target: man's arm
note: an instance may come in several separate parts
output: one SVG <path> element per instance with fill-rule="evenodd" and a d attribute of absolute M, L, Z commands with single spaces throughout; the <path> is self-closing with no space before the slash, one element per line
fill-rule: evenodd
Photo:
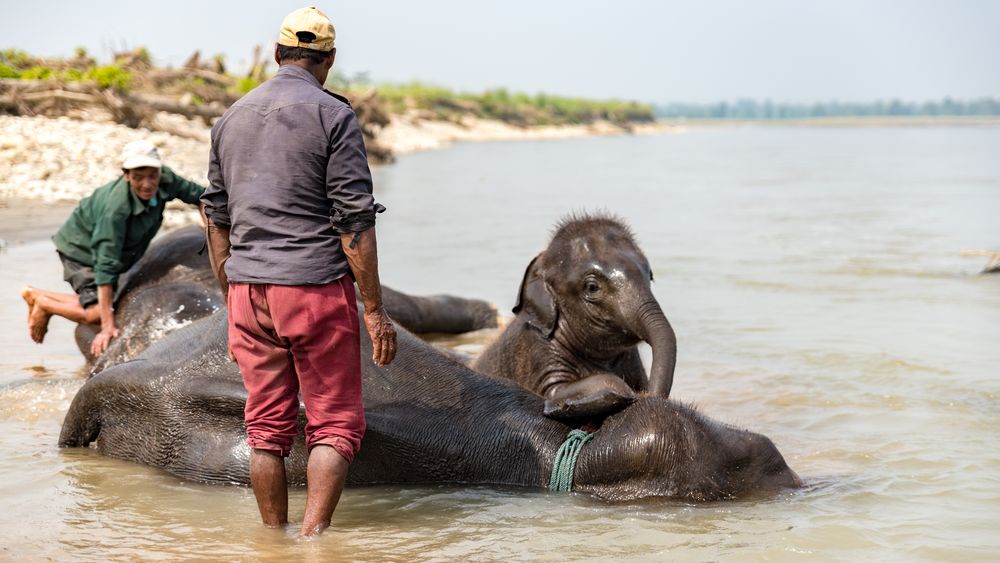
<path fill-rule="evenodd" d="M 218 226 L 206 213 L 204 206 L 201 206 L 201 214 L 205 228 L 206 240 L 211 268 L 220 285 L 224 298 L 228 297 L 228 279 L 224 269 L 225 263 L 230 257 L 231 246 L 229 229 Z"/>
<path fill-rule="evenodd" d="M 218 122 L 212 131 L 212 141 L 210 152 L 208 175 L 209 185 L 200 196 L 203 211 L 212 221 L 216 226 L 224 229 L 228 232 L 231 226 L 231 221 L 228 209 L 228 193 L 219 152 L 217 132 Z"/>
<path fill-rule="evenodd" d="M 181 176 L 166 166 L 162 166 L 161 171 L 161 180 L 160 185 L 170 198 L 178 198 L 186 203 L 194 205 L 198 203 L 206 188 Z"/>
<path fill-rule="evenodd" d="M 385 208 L 374 201 L 371 177 L 362 132 L 352 109 L 344 107 L 331 117 L 333 125 L 330 131 L 330 151 L 326 177 L 327 195 L 331 205 L 331 225 L 340 235 L 343 249 L 361 294 L 365 310 L 364 320 L 373 344 L 373 359 L 378 366 L 388 365 L 396 354 L 396 333 L 391 320 L 382 305 L 382 297 L 378 271 L 377 247 L 375 231 L 375 215 Z"/>
<path fill-rule="evenodd" d="M 121 255 L 128 216 L 117 210 L 105 210 L 104 215 L 96 222 L 91 238 L 91 246 L 94 264 L 95 282 L 98 287 L 98 305 L 102 329 L 92 343 L 91 351 L 94 356 L 102 354 L 112 339 L 118 336 L 118 329 L 115 323 L 113 307 L 113 290 L 122 268 Z"/>
<path fill-rule="evenodd" d="M 91 351 L 92 355 L 96 357 L 103 353 L 110 343 L 112 339 L 118 336 L 119 332 L 114 320 L 113 303 L 113 286 L 109 284 L 98 285 L 98 305 L 100 316 L 101 326 L 101 330 L 92 342 Z"/>
<path fill-rule="evenodd" d="M 201 212 L 206 235 L 206 242 L 208 247 L 211 266 L 225 298 L 228 294 L 228 279 L 225 273 L 224 266 L 230 256 L 231 246 L 229 235 L 231 226 L 228 211 L 228 194 L 218 152 L 217 133 L 213 127 L 208 174 L 209 186 L 201 196 Z"/>
<path fill-rule="evenodd" d="M 389 365 L 395 357 L 397 344 L 394 326 L 383 306 L 381 288 L 378 271 L 377 245 L 375 228 L 372 227 L 360 233 L 347 232 L 340 235 L 343 249 L 358 286 L 364 306 L 364 320 L 373 344 L 373 361 L 379 366 Z"/>

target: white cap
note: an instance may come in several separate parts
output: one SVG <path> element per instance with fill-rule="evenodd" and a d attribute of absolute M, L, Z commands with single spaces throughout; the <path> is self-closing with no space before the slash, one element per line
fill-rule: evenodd
<path fill-rule="evenodd" d="M 129 143 L 125 146 L 122 152 L 122 169 L 129 170 L 142 167 L 149 167 L 160 168 L 162 164 L 160 158 L 157 148 L 153 143 L 147 140 L 137 140 Z"/>

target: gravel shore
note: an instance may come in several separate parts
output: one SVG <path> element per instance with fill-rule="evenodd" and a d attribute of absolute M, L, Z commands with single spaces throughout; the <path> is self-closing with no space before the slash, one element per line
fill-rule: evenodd
<path fill-rule="evenodd" d="M 130 141 L 145 138 L 157 144 L 165 163 L 184 177 L 203 184 L 207 183 L 209 127 L 193 121 L 183 120 L 174 127 L 184 135 L 133 128 L 105 121 L 0 115 L 0 216 L 5 220 L 0 239 L 15 240 L 34 230 L 32 221 L 24 219 L 50 207 L 62 217 L 81 199 L 119 174 L 121 148 Z M 454 142 L 493 140 L 549 139 L 621 134 L 625 131 L 606 122 L 583 126 L 561 126 L 520 128 L 497 121 L 469 118 L 456 122 L 424 120 L 413 114 L 398 116 L 378 134 L 378 141 L 397 154 L 440 148 Z M 171 202 L 163 220 L 166 229 L 199 221 L 197 212 L 181 202 Z M 655 125 L 641 126 L 636 132 L 663 131 L 662 127 Z"/>

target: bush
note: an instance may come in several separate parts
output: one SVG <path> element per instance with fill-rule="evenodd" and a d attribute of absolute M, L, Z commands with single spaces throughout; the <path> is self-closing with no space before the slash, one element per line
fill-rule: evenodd
<path fill-rule="evenodd" d="M 456 93 L 446 88 L 415 82 L 405 84 L 381 84 L 376 89 L 380 97 L 386 101 L 394 112 L 401 112 L 411 108 L 430 110 L 439 118 L 444 119 L 470 112 L 481 117 L 496 119 L 520 125 L 573 124 L 585 124 L 600 120 L 606 120 L 623 125 L 638 121 L 652 121 L 654 117 L 651 106 L 635 102 L 601 101 L 554 96 L 543 94 L 532 95 L 509 91 L 502 88 L 492 89 L 478 94 Z"/>
<path fill-rule="evenodd" d="M 83 78 L 94 80 L 102 88 L 110 88 L 121 91 L 127 91 L 131 86 L 133 77 L 131 73 L 123 69 L 116 64 L 113 64 L 104 66 L 91 68 L 86 71 Z"/>
<path fill-rule="evenodd" d="M 20 79 L 30 80 L 32 79 L 43 80 L 51 78 L 53 73 L 51 69 L 37 65 L 29 68 L 20 74 Z"/>
<path fill-rule="evenodd" d="M 31 65 L 32 59 L 30 55 L 23 51 L 15 49 L 7 49 L 0 52 L 0 62 L 15 68 L 23 68 Z"/>
<path fill-rule="evenodd" d="M 71 68 L 66 70 L 59 73 L 59 79 L 68 82 L 73 82 L 80 81 L 84 79 L 84 71 L 75 68 Z"/>
<path fill-rule="evenodd" d="M 20 78 L 21 74 L 14 68 L 5 64 L 0 63 L 0 79 L 7 78 L 13 78 L 15 79 Z"/>
<path fill-rule="evenodd" d="M 258 81 L 252 77 L 244 77 L 239 80 L 237 84 L 237 88 L 240 94 L 244 95 L 248 93 L 260 85 Z"/>

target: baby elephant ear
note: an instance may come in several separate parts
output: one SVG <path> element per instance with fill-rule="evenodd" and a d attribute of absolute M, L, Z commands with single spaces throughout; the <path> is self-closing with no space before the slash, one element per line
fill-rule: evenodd
<path fill-rule="evenodd" d="M 539 331 L 547 338 L 551 338 L 554 333 L 558 317 L 558 309 L 550 289 L 541 274 L 541 259 L 544 253 L 539 253 L 529 264 L 525 271 L 519 290 L 517 302 L 512 312 L 518 315 L 524 315 L 528 324 Z"/>

